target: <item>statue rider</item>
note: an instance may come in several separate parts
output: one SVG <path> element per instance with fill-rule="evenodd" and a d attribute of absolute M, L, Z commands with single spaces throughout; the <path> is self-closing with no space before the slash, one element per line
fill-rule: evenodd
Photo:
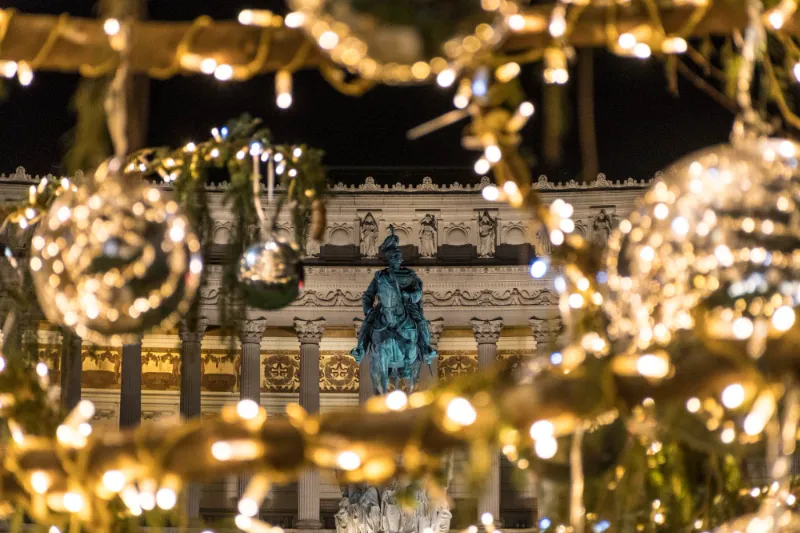
<path fill-rule="evenodd" d="M 429 364 L 439 355 L 430 346 L 430 331 L 423 313 L 422 303 L 423 289 L 422 282 L 413 270 L 402 266 L 403 257 L 394 228 L 390 225 L 390 235 L 384 240 L 379 249 L 388 263 L 388 267 L 377 272 L 362 298 L 362 306 L 365 316 L 356 347 L 350 353 L 359 363 L 366 353 L 371 357 L 371 371 L 377 394 L 388 393 L 388 376 L 393 374 L 396 384 L 401 376 L 412 391 L 417 382 L 422 362 Z"/>

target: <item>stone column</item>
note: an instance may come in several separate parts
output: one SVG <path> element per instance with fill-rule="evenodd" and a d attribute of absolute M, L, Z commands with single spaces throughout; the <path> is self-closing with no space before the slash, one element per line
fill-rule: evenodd
<path fill-rule="evenodd" d="M 209 322 L 206 317 L 198 317 L 194 324 L 188 319 L 181 320 L 179 331 L 181 344 L 180 353 L 181 359 L 180 380 L 180 411 L 181 417 L 186 419 L 200 416 L 201 412 L 201 343 Z M 200 486 L 195 484 L 188 487 L 187 494 L 187 513 L 190 518 L 199 518 L 200 496 Z"/>
<path fill-rule="evenodd" d="M 366 353 L 359 365 L 359 403 L 363 404 L 375 394 L 371 377 L 370 360 Z M 356 338 L 357 340 L 364 321 L 360 318 L 354 318 L 353 323 Z"/>
<path fill-rule="evenodd" d="M 81 398 L 82 354 L 82 339 L 78 336 L 71 332 L 65 332 L 63 335 L 61 354 L 61 373 L 60 377 L 61 385 L 61 390 L 60 397 L 62 406 L 70 411 L 78 404 Z"/>
<path fill-rule="evenodd" d="M 478 371 L 488 368 L 497 361 L 497 343 L 504 323 L 501 318 L 486 320 L 473 318 L 471 322 L 478 349 Z M 500 513 L 500 492 L 501 488 L 500 477 L 500 467 L 499 454 L 494 454 L 489 473 L 486 479 L 484 490 L 478 501 L 478 518 L 485 512 L 490 512 L 499 525 Z"/>
<path fill-rule="evenodd" d="M 562 320 L 560 316 L 546 317 L 539 317 L 534 315 L 529 318 L 529 323 L 536 346 L 537 356 L 548 357 L 558 347 L 558 339 L 564 329 Z M 529 478 L 532 490 L 536 495 L 537 517 L 551 517 L 558 512 L 558 484 L 554 481 L 543 478 L 539 478 L 532 473 Z"/>
<path fill-rule="evenodd" d="M 121 429 L 139 426 L 141 421 L 142 366 L 142 342 L 141 337 L 136 344 L 127 344 L 122 346 L 120 405 L 119 416 L 119 425 Z"/>
<path fill-rule="evenodd" d="M 557 316 L 553 317 L 543 317 L 531 316 L 529 319 L 532 335 L 536 343 L 537 354 L 543 355 L 552 350 L 556 347 L 557 340 L 563 329 L 563 324 L 561 318 Z"/>
<path fill-rule="evenodd" d="M 438 364 L 439 360 L 438 357 L 431 362 L 430 366 L 424 363 L 421 370 L 420 385 L 421 389 L 427 389 L 433 387 L 438 381 Z M 438 351 L 438 347 L 440 339 L 444 326 L 444 319 L 440 317 L 436 319 L 430 320 L 428 322 L 430 334 L 430 344 L 432 349 Z"/>
<path fill-rule="evenodd" d="M 295 317 L 294 324 L 300 346 L 300 381 L 299 404 L 310 413 L 318 413 L 320 408 L 320 390 L 319 386 L 320 376 L 320 344 L 324 331 L 326 321 L 321 318 L 314 320 L 303 320 Z M 319 474 L 317 470 L 309 469 L 302 471 L 298 479 L 298 518 L 295 529 L 320 529 L 322 525 L 320 518 L 320 505 Z"/>
<path fill-rule="evenodd" d="M 240 400 L 250 399 L 260 405 L 260 379 L 261 375 L 260 368 L 260 350 L 262 337 L 267 323 L 267 318 L 262 318 L 243 320 L 236 324 L 241 344 L 241 355 L 239 375 Z M 250 476 L 243 476 L 238 479 L 238 493 L 240 498 L 249 482 Z"/>

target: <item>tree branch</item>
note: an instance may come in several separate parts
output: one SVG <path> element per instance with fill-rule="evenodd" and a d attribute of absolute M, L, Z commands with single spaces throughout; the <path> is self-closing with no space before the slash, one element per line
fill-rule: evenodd
<path fill-rule="evenodd" d="M 39 69 L 66 72 L 82 71 L 87 76 L 92 70 L 107 71 L 114 65 L 115 54 L 110 48 L 102 26 L 103 20 L 69 17 L 53 47 L 40 63 Z M 257 51 L 262 29 L 244 26 L 232 21 L 218 21 L 204 27 L 194 35 L 188 51 L 203 57 L 212 57 L 218 64 L 243 65 L 252 61 Z M 167 69 L 174 64 L 177 48 L 193 23 L 187 22 L 134 21 L 131 60 L 133 72 L 145 73 L 155 69 Z M 10 22 L 8 32 L 0 48 L 0 60 L 29 61 L 38 55 L 58 21 L 57 16 L 14 13 Z M 509 37 L 503 48 L 506 52 L 542 49 L 551 43 L 548 27 L 552 6 L 536 6 L 525 10 L 526 29 Z M 691 31 L 691 37 L 728 34 L 747 25 L 742 3 L 716 2 Z M 272 29 L 272 39 L 268 56 L 256 73 L 272 72 L 287 65 L 296 57 L 307 37 L 302 31 L 286 28 Z M 570 44 L 576 47 L 603 47 L 608 43 L 605 28 L 607 9 L 602 6 L 587 6 L 577 22 L 570 36 Z M 695 10 L 694 6 L 664 8 L 660 13 L 666 33 L 679 32 Z M 647 13 L 638 6 L 617 9 L 616 24 L 621 33 L 637 26 L 650 23 Z M 321 54 L 314 47 L 302 61 L 301 68 L 318 67 Z M 793 32 L 798 27 L 797 18 L 787 21 L 783 31 Z M 192 70 L 176 69 L 179 74 L 197 74 Z"/>

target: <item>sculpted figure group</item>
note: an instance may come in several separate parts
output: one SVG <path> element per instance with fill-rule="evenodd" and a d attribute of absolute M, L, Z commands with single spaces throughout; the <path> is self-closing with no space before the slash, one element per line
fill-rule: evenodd
<path fill-rule="evenodd" d="M 422 533 L 429 528 L 435 533 L 446 533 L 450 528 L 452 514 L 446 501 L 435 503 L 429 502 L 426 492 L 421 489 L 417 490 L 415 506 L 404 509 L 398 502 L 396 494 L 397 484 L 393 483 L 383 489 L 379 497 L 378 488 L 364 485 L 346 487 L 343 492 L 335 518 L 337 533 Z"/>

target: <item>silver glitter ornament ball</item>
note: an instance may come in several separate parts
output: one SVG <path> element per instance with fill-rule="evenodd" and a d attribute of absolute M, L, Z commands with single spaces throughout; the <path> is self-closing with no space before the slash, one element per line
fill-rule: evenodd
<path fill-rule="evenodd" d="M 296 299 L 302 287 L 304 275 L 299 248 L 296 244 L 273 238 L 269 238 L 265 241 L 249 246 L 239 261 L 238 278 L 248 305 L 259 309 L 270 310 L 284 307 Z"/>
<path fill-rule="evenodd" d="M 142 333 L 157 326 L 171 327 L 187 312 L 199 286 L 203 264 L 198 240 L 176 202 L 164 199 L 160 190 L 145 183 L 137 175 L 123 175 L 103 165 L 88 183 L 63 193 L 54 201 L 38 227 L 31 241 L 30 267 L 39 303 L 49 321 L 72 329 L 81 337 L 95 343 L 134 343 Z"/>
<path fill-rule="evenodd" d="M 666 346 L 678 331 L 699 328 L 698 333 L 710 339 L 748 340 L 752 336 L 764 339 L 781 335 L 794 324 L 794 310 L 800 301 L 800 217 L 795 207 L 800 202 L 797 157 L 800 153 L 798 145 L 782 138 L 741 141 L 736 145 L 720 145 L 694 153 L 673 164 L 645 195 L 640 205 L 612 234 L 605 260 L 609 280 L 603 306 L 611 320 L 608 332 L 620 351 L 641 352 L 655 346 Z"/>

